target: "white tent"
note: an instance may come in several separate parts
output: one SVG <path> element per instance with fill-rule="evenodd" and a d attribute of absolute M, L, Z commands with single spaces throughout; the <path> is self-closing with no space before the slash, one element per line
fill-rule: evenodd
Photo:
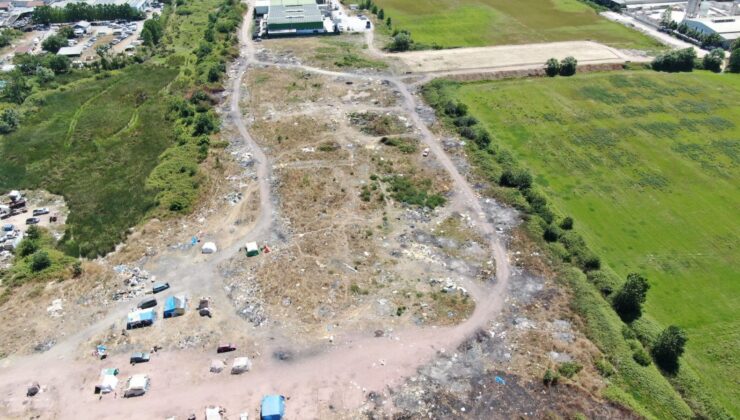
<path fill-rule="evenodd" d="M 104 375 L 101 380 L 99 387 L 102 394 L 113 392 L 116 388 L 118 384 L 118 378 L 113 375 Z"/>
<path fill-rule="evenodd" d="M 202 253 L 205 254 L 211 254 L 217 252 L 217 248 L 215 243 L 211 242 L 206 242 L 202 247 Z"/>
<path fill-rule="evenodd" d="M 252 364 L 248 357 L 239 357 L 234 359 L 231 371 L 232 374 L 240 374 L 249 371 L 251 368 Z"/>
<path fill-rule="evenodd" d="M 220 373 L 224 368 L 226 364 L 221 360 L 215 359 L 211 361 L 210 372 L 216 373 Z"/>
<path fill-rule="evenodd" d="M 222 408 L 218 407 L 211 406 L 206 408 L 205 412 L 206 420 L 221 420 L 222 418 L 221 414 Z"/>
<path fill-rule="evenodd" d="M 254 256 L 259 254 L 259 250 L 258 246 L 256 242 L 249 242 L 245 245 L 247 256 Z"/>
<path fill-rule="evenodd" d="M 133 396 L 137 396 L 144 395 L 147 391 L 149 387 L 149 376 L 142 374 L 137 374 L 129 378 L 127 388 L 125 389 L 124 396 L 128 397 Z"/>

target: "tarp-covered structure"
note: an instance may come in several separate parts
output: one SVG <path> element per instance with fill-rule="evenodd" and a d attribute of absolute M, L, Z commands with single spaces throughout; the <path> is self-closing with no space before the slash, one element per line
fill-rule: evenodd
<path fill-rule="evenodd" d="M 251 368 L 252 364 L 248 357 L 238 357 L 234 359 L 231 371 L 232 374 L 240 374 L 249 371 Z"/>
<path fill-rule="evenodd" d="M 205 254 L 211 254 L 217 252 L 217 247 L 215 243 L 213 242 L 206 242 L 202 247 L 202 253 Z"/>
<path fill-rule="evenodd" d="M 164 318 L 169 318 L 183 315 L 185 313 L 186 305 L 186 296 L 169 296 L 165 301 L 163 314 Z"/>
<path fill-rule="evenodd" d="M 281 420 L 285 414 L 285 397 L 281 395 L 267 395 L 262 400 L 260 414 L 261 420 Z"/>
<path fill-rule="evenodd" d="M 126 388 L 124 392 L 124 397 L 130 397 L 144 395 L 148 391 L 150 383 L 149 377 L 144 374 L 138 374 L 130 377 Z"/>
<path fill-rule="evenodd" d="M 156 312 L 152 309 L 141 309 L 129 313 L 127 317 L 127 329 L 131 329 L 136 328 L 152 325 L 156 319 Z"/>

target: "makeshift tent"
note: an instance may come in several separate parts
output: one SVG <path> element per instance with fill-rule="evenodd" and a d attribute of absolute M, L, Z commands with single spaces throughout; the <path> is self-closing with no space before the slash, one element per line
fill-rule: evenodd
<path fill-rule="evenodd" d="M 216 373 L 220 373 L 224 368 L 225 367 L 225 363 L 221 360 L 213 359 L 215 360 L 212 360 L 210 368 L 210 372 Z"/>
<path fill-rule="evenodd" d="M 170 296 L 165 300 L 163 313 L 164 318 L 169 318 L 183 315 L 185 313 L 186 305 L 186 298 L 183 296 Z"/>
<path fill-rule="evenodd" d="M 14 201 L 18 200 L 18 199 L 22 198 L 22 197 L 21 193 L 17 190 L 12 190 L 8 195 L 11 200 Z"/>
<path fill-rule="evenodd" d="M 101 370 L 101 376 L 110 375 L 116 375 L 119 373 L 119 369 L 115 368 L 106 368 Z"/>
<path fill-rule="evenodd" d="M 205 412 L 206 420 L 220 420 L 223 418 L 221 414 L 224 411 L 223 408 L 216 406 L 210 406 L 206 408 Z"/>
<path fill-rule="evenodd" d="M 207 242 L 203 245 L 202 249 L 202 253 L 205 254 L 211 254 L 217 252 L 217 248 L 214 242 Z"/>
<path fill-rule="evenodd" d="M 104 394 L 107 393 L 114 392 L 118 385 L 118 378 L 114 375 L 103 375 L 101 379 L 100 383 L 97 387 L 100 393 Z"/>
<path fill-rule="evenodd" d="M 156 318 L 156 314 L 153 309 L 142 309 L 129 313 L 127 319 L 127 329 L 129 329 L 152 325 Z"/>
<path fill-rule="evenodd" d="M 149 376 L 142 374 L 137 374 L 129 378 L 127 387 L 124 392 L 124 396 L 127 397 L 144 395 L 148 391 L 149 385 Z"/>
<path fill-rule="evenodd" d="M 240 374 L 249 371 L 251 368 L 251 361 L 246 357 L 239 357 L 234 359 L 233 366 L 232 364 L 231 374 Z"/>
<path fill-rule="evenodd" d="M 285 414 L 285 397 L 278 395 L 268 395 L 262 399 L 260 415 L 262 420 L 281 420 Z"/>
<path fill-rule="evenodd" d="M 255 256 L 259 254 L 259 249 L 256 242 L 250 242 L 246 244 L 246 254 L 248 257 Z"/>

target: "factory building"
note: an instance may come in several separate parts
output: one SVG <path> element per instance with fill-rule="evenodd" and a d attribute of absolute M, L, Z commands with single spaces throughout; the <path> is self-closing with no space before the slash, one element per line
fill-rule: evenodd
<path fill-rule="evenodd" d="M 324 16 L 315 0 L 271 0 L 266 17 L 266 29 L 268 36 L 295 35 L 324 33 L 326 30 L 324 22 Z"/>
<path fill-rule="evenodd" d="M 722 38 L 724 47 L 729 47 L 732 42 L 740 37 L 740 16 L 717 16 L 713 17 L 705 17 L 687 18 L 682 21 L 690 28 L 700 32 L 706 35 L 716 33 Z"/>

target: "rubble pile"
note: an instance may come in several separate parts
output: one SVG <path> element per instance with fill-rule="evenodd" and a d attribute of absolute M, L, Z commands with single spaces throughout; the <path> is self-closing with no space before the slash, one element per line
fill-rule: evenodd
<path fill-rule="evenodd" d="M 122 283 L 125 288 L 116 290 L 113 294 L 112 300 L 116 301 L 127 300 L 145 294 L 148 290 L 150 285 L 156 280 L 156 276 L 152 275 L 145 270 L 138 267 L 130 267 L 126 265 L 116 265 L 113 269 L 122 279 Z"/>

